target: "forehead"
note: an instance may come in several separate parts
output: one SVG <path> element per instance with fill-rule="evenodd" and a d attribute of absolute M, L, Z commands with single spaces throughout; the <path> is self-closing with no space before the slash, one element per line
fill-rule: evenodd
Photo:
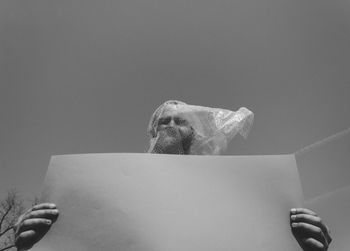
<path fill-rule="evenodd" d="M 167 117 L 171 116 L 172 117 L 177 116 L 181 116 L 181 112 L 179 110 L 179 106 L 173 105 L 167 105 L 162 111 L 160 115 L 160 117 Z"/>

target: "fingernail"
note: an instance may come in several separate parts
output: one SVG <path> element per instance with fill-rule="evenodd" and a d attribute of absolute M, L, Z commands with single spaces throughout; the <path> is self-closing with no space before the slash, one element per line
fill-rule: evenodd
<path fill-rule="evenodd" d="M 295 214 L 296 213 L 296 209 L 294 208 L 293 208 L 290 210 L 292 214 Z"/>
<path fill-rule="evenodd" d="M 297 223 L 292 223 L 292 227 L 297 227 Z"/>
<path fill-rule="evenodd" d="M 295 214 L 294 216 L 293 214 L 291 217 L 291 220 L 295 220 L 296 218 Z"/>
<path fill-rule="evenodd" d="M 51 220 L 47 220 L 45 221 L 47 225 L 51 225 Z"/>
<path fill-rule="evenodd" d="M 52 214 L 57 215 L 58 214 L 58 210 L 54 210 L 53 209 Z"/>

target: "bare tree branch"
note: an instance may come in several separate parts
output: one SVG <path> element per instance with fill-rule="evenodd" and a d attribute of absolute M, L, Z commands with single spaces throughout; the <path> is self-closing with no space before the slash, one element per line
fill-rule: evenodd
<path fill-rule="evenodd" d="M 15 241 L 14 232 L 9 230 L 12 230 L 15 223 L 24 210 L 23 203 L 15 189 L 11 189 L 7 194 L 6 198 L 0 201 L 0 251 L 11 250 L 15 250 Z"/>
<path fill-rule="evenodd" d="M 6 211 L 1 218 L 0 223 L 0 231 L 2 229 L 3 223 L 6 217 L 11 210 L 12 209 L 12 205 L 9 205 L 8 209 Z M 2 236 L 1 232 L 0 235 L 1 236 Z"/>
<path fill-rule="evenodd" d="M 13 229 L 13 226 L 10 226 L 2 232 L 0 233 L 0 237 L 7 233 L 9 230 Z"/>
<path fill-rule="evenodd" d="M 15 247 L 14 243 L 13 245 L 8 246 L 1 249 L 0 250 L 0 251 L 4 251 L 11 248 Z"/>

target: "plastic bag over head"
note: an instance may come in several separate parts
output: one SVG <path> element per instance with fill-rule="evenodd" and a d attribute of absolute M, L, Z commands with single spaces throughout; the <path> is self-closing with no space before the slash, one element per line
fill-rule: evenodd
<path fill-rule="evenodd" d="M 178 154 L 201 155 L 218 155 L 225 152 L 229 143 L 238 132 L 246 139 L 253 123 L 254 115 L 251 111 L 244 107 L 239 108 L 236 112 L 224 109 L 190 105 L 180 101 L 175 100 L 171 100 L 165 102 L 157 108 L 151 117 L 147 130 L 150 138 L 150 146 L 148 152 L 153 153 Z"/>

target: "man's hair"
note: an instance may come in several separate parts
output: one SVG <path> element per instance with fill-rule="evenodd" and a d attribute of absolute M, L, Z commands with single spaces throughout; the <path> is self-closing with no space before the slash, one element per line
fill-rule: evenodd
<path fill-rule="evenodd" d="M 156 137 L 157 133 L 156 130 L 159 118 L 166 107 L 170 105 L 187 105 L 187 104 L 181 101 L 175 100 L 169 100 L 160 105 L 155 111 L 152 115 L 149 122 L 147 130 L 147 132 L 150 138 L 152 138 Z"/>

